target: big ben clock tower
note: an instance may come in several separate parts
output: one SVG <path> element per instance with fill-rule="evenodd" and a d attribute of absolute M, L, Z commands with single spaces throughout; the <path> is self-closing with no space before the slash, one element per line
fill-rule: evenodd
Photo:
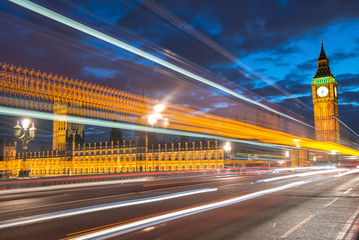
<path fill-rule="evenodd" d="M 313 79 L 312 86 L 312 93 L 314 109 L 314 115 L 316 134 L 316 141 L 328 141 L 340 144 L 339 124 L 338 119 L 338 98 L 337 83 L 330 70 L 329 65 L 329 61 L 326 56 L 323 46 L 323 42 L 322 42 L 320 55 L 317 61 L 317 71 Z"/>

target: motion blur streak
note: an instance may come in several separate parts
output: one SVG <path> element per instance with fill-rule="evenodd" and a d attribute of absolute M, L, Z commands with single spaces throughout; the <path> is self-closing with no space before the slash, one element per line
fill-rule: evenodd
<path fill-rule="evenodd" d="M 139 131 L 155 132 L 157 133 L 179 135 L 193 137 L 214 139 L 248 144 L 273 148 L 296 148 L 298 147 L 285 145 L 283 144 L 292 144 L 287 140 L 293 140 L 294 135 L 287 134 L 285 139 L 284 135 L 286 133 L 278 132 L 279 135 L 271 136 L 271 138 L 265 138 L 261 141 L 270 141 L 276 143 L 282 143 L 283 145 L 259 142 L 238 139 L 234 137 L 241 136 L 235 132 L 228 136 L 221 131 L 217 133 L 223 135 L 214 135 L 202 133 L 196 133 L 196 131 L 200 132 L 201 128 L 194 126 L 190 128 L 192 131 L 157 128 L 133 124 L 117 122 L 113 122 L 96 119 L 85 118 L 70 116 L 27 110 L 4 107 L 0 106 L 0 114 L 14 116 L 26 116 L 30 118 L 35 118 L 53 121 L 62 121 L 66 120 L 68 122 L 77 123 L 87 125 L 99 126 L 113 128 L 118 128 Z M 309 150 L 314 149 L 329 152 L 334 148 L 336 149 L 336 153 L 359 156 L 359 151 L 344 146 L 329 142 L 324 143 L 305 138 L 301 138 L 301 150 Z M 275 132 L 272 130 L 268 130 L 270 133 Z M 265 129 L 261 130 L 265 132 Z"/>
<path fill-rule="evenodd" d="M 202 77 L 198 75 L 192 73 L 186 70 L 166 61 L 146 52 L 132 46 L 121 41 L 96 30 L 57 13 L 50 10 L 32 2 L 27 0 L 9 0 L 9 1 L 56 21 L 73 28 L 109 43 L 124 49 L 130 52 L 145 58 L 161 65 L 186 76 L 201 82 L 218 89 L 222 91 L 235 97 L 261 107 L 272 112 L 302 124 L 309 127 L 314 128 L 314 127 L 310 125 L 300 121 L 292 117 L 275 110 L 261 103 L 257 102 L 238 93 Z"/>
<path fill-rule="evenodd" d="M 280 187 L 264 190 L 234 198 L 214 203 L 204 205 L 183 210 L 162 215 L 123 225 L 107 229 L 89 234 L 82 236 L 71 238 L 72 239 L 80 240 L 91 239 L 103 239 L 112 237 L 136 230 L 151 226 L 152 225 L 161 223 L 183 217 L 206 211 L 218 208 L 237 203 L 265 195 L 271 193 L 283 190 L 301 185 L 307 183 L 306 181 L 301 181 L 290 184 L 285 185 Z"/>
<path fill-rule="evenodd" d="M 359 171 L 359 169 L 355 169 L 357 170 L 351 170 L 341 174 L 335 175 L 335 177 L 339 177 L 344 176 L 349 174 L 358 173 Z"/>
<path fill-rule="evenodd" d="M 257 180 L 257 182 L 268 182 L 283 179 L 291 178 L 296 177 L 300 177 L 314 175 L 318 174 L 329 173 L 343 171 L 343 169 L 335 169 L 331 170 L 325 170 L 321 171 L 311 172 L 296 174 L 289 175 L 277 177 L 265 179 Z"/>
<path fill-rule="evenodd" d="M 309 169 L 315 170 L 328 169 L 332 169 L 336 167 L 332 166 L 320 166 L 318 167 L 301 167 L 285 168 L 277 168 L 273 170 L 278 171 L 286 171 L 303 170 L 311 170 Z"/>
<path fill-rule="evenodd" d="M 141 179 L 119 180 L 115 181 L 107 182 L 109 181 L 103 182 L 81 183 L 75 184 L 71 184 L 52 186 L 44 187 L 28 188 L 22 189 L 2 190 L 0 191 L 0 195 L 2 194 L 6 194 L 24 192 L 42 191 L 58 189 L 73 188 L 77 188 L 89 186 L 106 185 L 123 183 L 136 182 L 140 182 L 147 181 L 146 177 Z"/>
<path fill-rule="evenodd" d="M 101 120 L 95 119 L 83 118 L 71 116 L 66 116 L 58 115 L 50 113 L 40 112 L 22 109 L 18 109 L 5 107 L 0 106 L 0 113 L 5 115 L 16 116 L 23 116 L 25 115 L 30 118 L 34 118 L 53 121 L 54 120 L 60 121 L 64 119 L 68 122 L 89 125 L 106 127 L 113 128 L 119 128 L 140 131 L 155 132 L 165 134 L 181 135 L 186 136 L 192 137 L 205 138 L 218 139 L 219 137 L 215 135 L 211 135 L 189 132 L 175 130 L 156 128 L 132 124 L 116 122 L 112 122 Z M 272 147 L 277 148 L 281 148 L 284 146 L 273 144 L 256 142 L 236 139 L 232 138 L 224 137 L 220 137 L 222 140 L 229 141 L 244 143 L 261 146 Z"/>
<path fill-rule="evenodd" d="M 188 191 L 171 194 L 134 200 L 104 204 L 87 207 L 77 209 L 73 209 L 62 211 L 45 214 L 32 216 L 13 220 L 5 221 L 0 222 L 0 229 L 38 222 L 43 221 L 65 217 L 94 212 L 99 211 L 107 210 L 115 208 L 123 207 L 148 203 L 177 198 L 186 196 L 208 192 L 217 191 L 217 188 L 205 188 L 201 189 Z"/>

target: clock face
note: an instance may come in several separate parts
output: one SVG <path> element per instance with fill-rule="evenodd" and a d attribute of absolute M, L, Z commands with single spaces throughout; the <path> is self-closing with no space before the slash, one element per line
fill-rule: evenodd
<path fill-rule="evenodd" d="M 329 91 L 327 87 L 323 86 L 322 86 L 317 89 L 317 93 L 319 97 L 324 97 L 328 95 Z"/>
<path fill-rule="evenodd" d="M 337 98 L 337 87 L 334 88 L 335 97 Z"/>

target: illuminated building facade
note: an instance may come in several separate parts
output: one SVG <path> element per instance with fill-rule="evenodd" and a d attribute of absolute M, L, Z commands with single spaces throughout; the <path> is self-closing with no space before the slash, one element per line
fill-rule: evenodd
<path fill-rule="evenodd" d="M 73 141 L 72 151 L 55 151 L 33 152 L 27 153 L 26 162 L 26 166 L 31 169 L 30 176 L 50 176 L 71 175 L 94 174 L 121 173 L 140 172 L 169 171 L 218 169 L 224 167 L 224 153 L 218 141 L 204 141 L 185 143 L 178 142 L 166 143 L 161 143 L 156 146 L 146 147 L 137 147 L 134 141 L 130 141 L 104 142 L 84 144 L 77 144 Z M 0 169 L 10 171 L 16 176 L 21 166 L 21 157 L 23 153 L 19 153 L 16 159 L 5 161 L 0 161 Z"/>
<path fill-rule="evenodd" d="M 330 70 L 329 65 L 329 61 L 325 53 L 322 42 L 320 55 L 317 61 L 317 71 L 313 79 L 312 86 L 312 93 L 314 109 L 314 115 L 316 134 L 316 140 L 323 142 L 327 141 L 340 144 L 339 124 L 338 117 L 338 96 L 337 83 Z"/>
<path fill-rule="evenodd" d="M 53 150 L 62 151 L 71 150 L 73 138 L 76 144 L 84 144 L 84 124 L 73 123 L 65 121 L 59 121 L 55 120 L 53 123 Z M 54 104 L 53 110 L 54 114 L 63 115 L 67 115 L 69 114 L 67 105 L 60 102 Z M 73 108 L 76 109 L 76 107 Z"/>
<path fill-rule="evenodd" d="M 188 137 L 181 137 L 181 141 L 169 143 L 158 143 L 155 133 L 151 133 L 139 131 L 135 131 L 135 140 L 126 141 L 122 139 L 122 132 L 118 129 L 112 129 L 110 135 L 110 142 L 88 143 L 84 144 L 84 125 L 67 122 L 66 116 L 73 115 L 80 115 L 82 110 L 78 107 L 57 101 L 53 106 L 54 114 L 62 115 L 61 119 L 53 121 L 53 151 L 33 152 L 28 152 L 24 164 L 27 169 L 31 169 L 30 176 L 50 176 L 73 175 L 101 174 L 116 173 L 147 172 L 218 169 L 224 167 L 224 154 L 222 148 L 217 141 L 206 141 L 188 142 Z M 16 148 L 12 144 L 13 158 L 0 162 L 0 168 L 9 175 L 16 175 L 21 168 L 22 153 L 16 155 Z M 142 100 L 138 107 L 143 111 L 146 107 L 146 103 Z"/>

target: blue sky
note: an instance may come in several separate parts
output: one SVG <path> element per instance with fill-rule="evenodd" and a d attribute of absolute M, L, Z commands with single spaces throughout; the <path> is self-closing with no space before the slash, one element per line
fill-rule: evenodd
<path fill-rule="evenodd" d="M 357 95 L 359 87 L 359 1 L 308 0 L 294 1 L 267 0 L 263 1 L 229 1 L 209 0 L 107 1 L 36 0 L 34 2 L 101 31 L 177 64 L 208 78 L 245 94 L 254 99 L 265 98 L 285 112 L 296 113 L 298 117 L 312 124 L 313 120 L 310 83 L 316 70 L 316 60 L 319 55 L 322 37 L 331 69 L 338 82 L 339 96 L 339 118 L 359 133 L 359 125 L 356 120 L 359 99 Z M 76 78 L 98 83 L 136 93 L 141 93 L 144 88 L 146 95 L 159 99 L 163 99 L 196 109 L 224 116 L 228 116 L 237 111 L 242 116 L 244 105 L 216 91 L 125 51 L 54 22 L 6 1 L 0 1 L 0 36 L 2 40 L 0 61 L 8 62 L 50 72 L 66 75 L 70 73 Z M 206 43 L 210 41 L 233 55 L 243 65 L 239 66 L 224 55 L 224 51 L 216 51 Z M 200 38 L 192 36 L 193 31 L 198 31 Z"/>

